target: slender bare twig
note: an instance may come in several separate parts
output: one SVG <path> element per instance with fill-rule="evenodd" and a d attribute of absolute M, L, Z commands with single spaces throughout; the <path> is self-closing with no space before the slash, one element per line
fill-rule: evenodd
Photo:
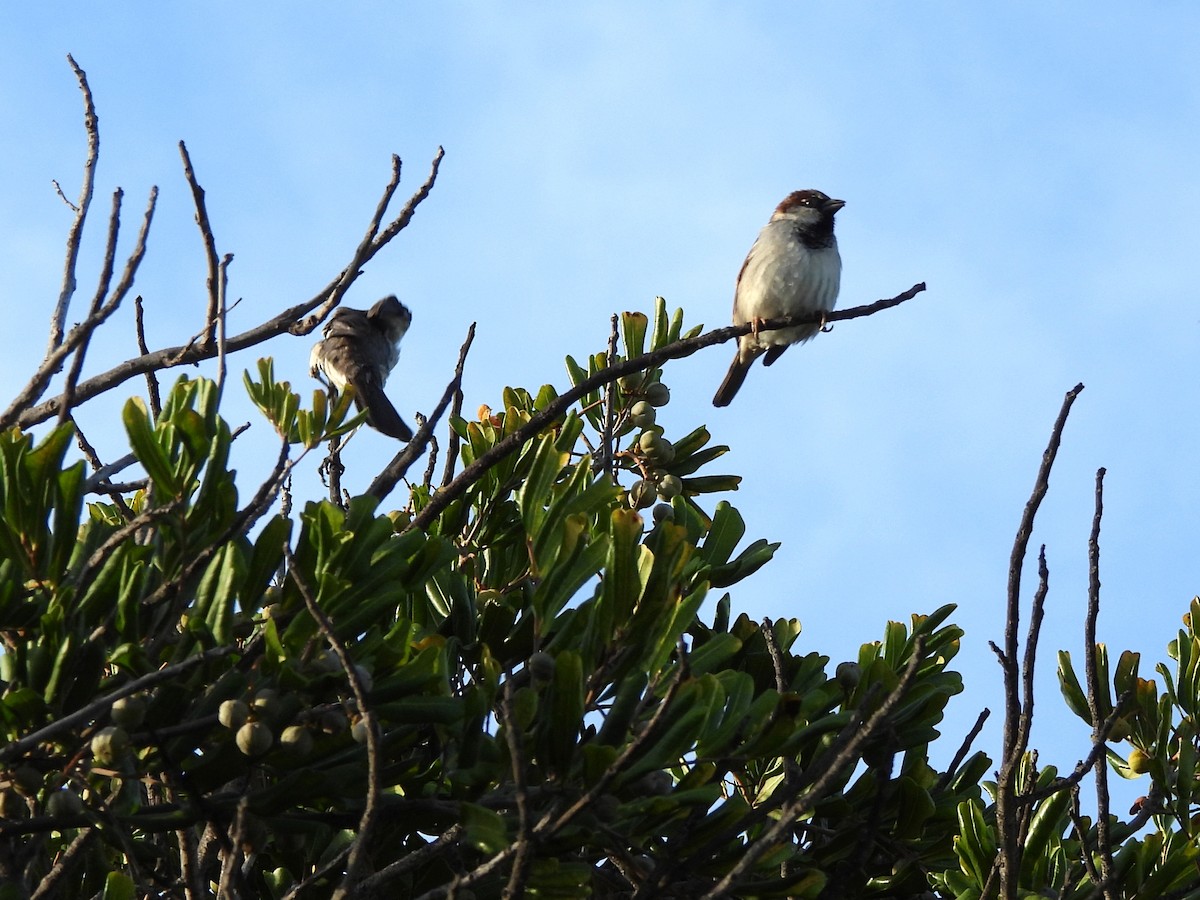
<path fill-rule="evenodd" d="M 775 637 L 772 620 L 765 617 L 761 624 L 760 629 L 767 647 L 774 671 L 777 691 L 782 695 L 786 692 L 787 688 L 782 654 Z"/>
<path fill-rule="evenodd" d="M 439 450 L 439 446 L 436 435 L 431 433 L 428 441 L 429 453 L 425 472 L 422 481 L 423 486 L 427 489 L 431 489 L 433 476 L 436 467 Z M 425 424 L 425 417 L 418 412 L 415 417 L 418 428 Z M 451 428 L 451 433 L 453 433 L 453 428 Z"/>
<path fill-rule="evenodd" d="M 1016 753 L 1023 753 L 1028 745 L 1034 710 L 1034 677 L 1037 648 L 1041 625 L 1044 618 L 1044 606 L 1048 591 L 1049 572 L 1045 554 L 1045 544 L 1039 548 L 1038 563 L 1038 584 L 1031 607 L 1030 622 L 1027 634 L 1021 671 L 1022 681 L 1022 708 L 1017 730 Z"/>
<path fill-rule="evenodd" d="M 195 220 L 200 230 L 204 246 L 207 269 L 206 283 L 208 294 L 208 303 L 206 313 L 203 345 L 211 349 L 215 340 L 220 304 L 219 271 L 218 256 L 205 202 L 205 192 L 197 181 L 192 163 L 184 141 L 180 141 L 178 145 L 183 164 L 185 177 L 191 190 L 196 211 Z"/>
<path fill-rule="evenodd" d="M 609 381 L 606 386 L 604 402 L 602 407 L 603 425 L 601 436 L 601 452 L 597 468 L 608 473 L 615 481 L 617 476 L 615 464 L 614 437 L 615 415 L 615 400 L 614 381 Z M 610 367 L 617 359 L 618 316 L 614 313 L 611 318 L 607 358 L 606 362 Z"/>
<path fill-rule="evenodd" d="M 87 316 L 90 320 L 97 316 L 110 285 L 115 263 L 123 192 L 119 187 L 114 193 L 105 253 L 97 290 L 90 304 Z M 71 364 L 62 394 L 59 422 L 68 420 L 73 404 L 73 395 L 83 364 L 93 330 L 88 330 L 80 341 Z"/>
<path fill-rule="evenodd" d="M 1088 606 L 1085 622 L 1085 674 L 1088 687 L 1088 700 L 1093 722 L 1093 742 L 1103 744 L 1107 738 L 1099 699 L 1102 691 L 1107 695 L 1107 686 L 1100 685 L 1096 661 L 1096 626 L 1100 608 L 1099 541 L 1103 511 L 1103 483 L 1106 471 L 1102 466 L 1096 473 L 1094 516 L 1088 543 L 1089 573 Z M 1098 755 L 1094 768 L 1097 805 L 1097 848 L 1100 854 L 1102 878 L 1105 900 L 1116 900 L 1119 892 L 1111 882 L 1113 871 L 1113 852 L 1109 818 L 1110 801 L 1107 777 L 1107 759 Z"/>
<path fill-rule="evenodd" d="M 410 442 L 389 463 L 376 477 L 366 492 L 382 501 L 404 476 L 408 468 L 424 451 L 434 429 L 455 396 L 461 392 L 461 384 L 467 356 L 474 339 L 476 325 L 472 323 L 461 348 L 454 376 L 444 392 L 442 397 L 424 424 L 420 425 Z"/>
<path fill-rule="evenodd" d="M 75 216 L 68 234 L 63 282 L 52 318 L 47 358 L 62 344 L 68 307 L 76 288 L 76 266 L 81 243 L 83 228 L 92 197 L 100 144 L 98 124 L 93 98 L 86 74 L 78 65 L 70 54 L 66 58 L 78 81 L 83 98 L 85 111 L 84 122 L 88 140 L 88 151 L 84 167 L 84 173 L 79 202 L 73 205 Z"/>
<path fill-rule="evenodd" d="M 750 332 L 753 326 L 748 324 L 741 326 L 730 326 L 666 345 L 661 348 L 631 359 L 624 360 L 600 371 L 559 396 L 544 409 L 534 414 L 526 424 L 496 444 L 463 470 L 452 482 L 437 493 L 408 527 L 426 529 L 443 510 L 462 495 L 498 461 L 515 452 L 527 441 L 563 415 L 579 398 L 626 375 L 658 367 L 668 360 L 687 357 L 704 348 L 726 342 Z M 867 305 L 832 312 L 766 320 L 757 325 L 761 332 L 802 324 L 812 324 L 822 321 L 836 321 L 868 316 L 903 303 L 926 289 L 921 282 L 899 295 Z M 373 484 L 371 493 L 381 497 L 387 493 L 377 494 Z"/>
<path fill-rule="evenodd" d="M 1022 734 L 1027 738 L 1028 722 L 1023 725 L 1020 674 L 1018 660 L 1018 630 L 1020 618 L 1020 585 L 1023 565 L 1037 512 L 1048 490 L 1050 474 L 1070 410 L 1083 385 L 1078 384 L 1066 394 L 1041 462 L 1034 487 L 1019 524 L 1010 558 L 1007 591 L 1005 645 L 1003 653 L 992 644 L 1000 659 L 1004 676 L 1005 712 L 1002 759 L 998 776 L 996 810 L 998 851 L 997 860 L 1001 895 L 1007 900 L 1016 896 L 1020 859 L 1018 818 L 1019 806 L 1015 793 L 1015 779 L 1024 749 Z"/>
<path fill-rule="evenodd" d="M 373 257 L 410 221 L 417 204 L 429 194 L 435 180 L 441 155 L 440 147 L 429 177 L 393 222 L 382 232 L 358 247 L 349 264 L 332 282 L 307 301 L 293 305 L 267 320 L 227 340 L 227 352 L 232 353 L 254 346 L 283 333 L 307 334 L 321 322 L 319 318 L 306 316 L 315 308 L 332 299 L 339 301 L 357 277 L 362 266 Z M 152 371 L 196 363 L 216 356 L 217 347 L 194 344 L 163 348 L 125 361 L 105 372 L 84 381 L 77 386 L 75 397 L 77 403 L 85 402 L 133 378 Z M 0 419 L 0 429 L 15 423 L 26 429 L 58 414 L 59 399 L 55 397 L 37 405 L 31 405 L 38 394 L 25 392 Z"/>
<path fill-rule="evenodd" d="M 283 548 L 289 574 L 302 595 L 307 609 L 340 662 L 355 698 L 358 710 L 366 727 L 367 789 L 364 808 L 350 852 L 344 877 L 333 896 L 337 898 L 356 896 L 356 885 L 366 861 L 366 850 L 378 817 L 379 798 L 381 791 L 381 764 L 382 738 L 377 720 L 368 701 L 367 691 L 359 671 L 341 639 L 335 633 L 332 622 L 320 607 L 312 587 L 299 570 L 290 548 L 285 541 Z"/>
<path fill-rule="evenodd" d="M 223 391 L 226 369 L 226 362 L 227 346 L 226 341 L 227 311 L 226 298 L 228 282 L 228 268 L 233 259 L 233 254 L 227 252 L 218 265 L 217 292 L 217 327 L 218 369 L 216 381 L 217 388 L 219 393 Z"/>
<path fill-rule="evenodd" d="M 945 789 L 953 778 L 959 767 L 965 759 L 974 741 L 978 736 L 990 714 L 990 709 L 984 707 L 976 721 L 965 737 L 958 750 L 947 768 L 938 779 L 937 790 Z"/>
<path fill-rule="evenodd" d="M 149 349 L 145 339 L 143 298 L 139 295 L 134 297 L 135 315 L 135 328 L 138 350 L 140 354 L 145 355 L 149 353 Z M 161 402 L 160 389 L 156 373 L 152 370 L 146 373 L 149 405 L 153 417 L 156 421 L 161 413 Z"/>
<path fill-rule="evenodd" d="M 448 418 L 450 423 L 448 444 L 446 450 L 445 465 L 441 481 L 440 487 L 445 487 L 453 478 L 460 451 L 460 437 L 454 425 L 455 420 L 460 419 L 462 414 L 463 393 L 461 387 L 461 382 L 459 378 L 454 394 Z"/>
<path fill-rule="evenodd" d="M 57 179 L 51 179 L 51 182 L 55 189 L 57 196 L 74 212 L 78 213 L 79 207 L 73 202 L 67 198 L 60 184 Z"/>

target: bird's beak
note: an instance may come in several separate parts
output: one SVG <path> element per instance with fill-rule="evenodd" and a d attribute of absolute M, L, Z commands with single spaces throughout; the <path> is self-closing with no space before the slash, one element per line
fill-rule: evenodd
<path fill-rule="evenodd" d="M 827 213 L 831 215 L 835 213 L 845 206 L 845 201 L 838 199 L 828 199 L 823 206 L 823 212 Z"/>

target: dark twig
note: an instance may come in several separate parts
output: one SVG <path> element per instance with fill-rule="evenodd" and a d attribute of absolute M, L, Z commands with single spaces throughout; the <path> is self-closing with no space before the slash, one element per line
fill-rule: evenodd
<path fill-rule="evenodd" d="M 461 348 L 454 376 L 444 392 L 441 399 L 425 423 L 421 425 L 405 448 L 397 454 L 372 482 L 366 492 L 380 500 L 387 496 L 399 481 L 403 478 L 409 467 L 424 451 L 434 429 L 455 396 L 461 392 L 461 385 L 466 359 L 474 338 L 476 324 L 472 323 Z"/>
<path fill-rule="evenodd" d="M 202 237 L 208 271 L 206 282 L 208 293 L 208 304 L 206 313 L 203 346 L 210 350 L 214 346 L 220 306 L 220 278 L 218 256 L 205 202 L 205 192 L 197 181 L 191 159 L 184 142 L 180 141 L 178 145 L 184 168 L 184 174 L 192 193 L 196 210 L 195 219 Z"/>
<path fill-rule="evenodd" d="M 1023 565 L 1037 512 L 1048 490 L 1050 474 L 1070 410 L 1083 385 L 1078 384 L 1066 394 L 1041 462 L 1034 487 L 1019 524 L 1010 558 L 1007 592 L 1005 646 L 1003 653 L 993 645 L 1001 661 L 1004 676 L 1005 712 L 1002 758 L 997 783 L 997 841 L 1001 896 L 1007 900 L 1016 896 L 1020 859 L 1018 818 L 1019 806 L 1015 793 L 1015 779 L 1025 747 L 1021 739 L 1028 735 L 1028 724 L 1022 718 L 1022 697 L 1018 656 L 1018 630 L 1020 618 L 1020 585 Z"/>
<path fill-rule="evenodd" d="M 367 778 L 367 792 L 364 809 L 347 863 L 345 875 L 333 896 L 337 898 L 356 896 L 356 886 L 366 861 L 366 850 L 378 817 L 379 798 L 381 790 L 381 761 L 382 741 L 378 722 L 369 704 L 366 687 L 358 670 L 345 645 L 335 633 L 332 622 L 317 603 L 315 592 L 298 568 L 290 547 L 285 543 L 283 548 L 289 574 L 300 591 L 307 609 L 340 662 L 354 695 L 359 713 L 366 728 Z"/>
<path fill-rule="evenodd" d="M 967 734 L 955 755 L 947 768 L 938 779 L 937 786 L 939 790 L 946 788 L 965 759 L 974 741 L 980 733 L 990 715 L 990 709 L 984 708 Z"/>
<path fill-rule="evenodd" d="M 440 487 L 445 487 L 453 478 L 460 451 L 460 438 L 458 432 L 454 426 L 454 422 L 462 417 L 463 393 L 461 387 L 461 380 L 459 379 L 454 392 L 448 419 L 450 423 L 448 444 L 446 450 L 445 464 Z"/>
<path fill-rule="evenodd" d="M 138 461 L 135 454 L 129 453 L 113 462 L 102 466 L 84 482 L 84 492 L 92 492 L 103 491 L 106 483 L 110 480 L 111 476 L 129 467 Z"/>
<path fill-rule="evenodd" d="M 773 623 L 770 618 L 765 618 L 761 624 L 761 631 L 768 650 L 775 676 L 777 690 L 781 695 L 785 693 L 787 688 L 782 655 L 774 634 Z"/>
<path fill-rule="evenodd" d="M 428 490 L 432 490 L 432 481 L 437 462 L 439 450 L 439 446 L 436 435 L 431 433 L 428 440 L 429 454 L 426 467 L 422 481 L 423 486 Z M 425 424 L 425 417 L 419 413 L 415 417 L 418 428 Z M 453 433 L 452 427 L 450 432 Z"/>
<path fill-rule="evenodd" d="M 1023 753 L 1028 745 L 1034 710 L 1034 676 L 1036 661 L 1036 655 L 1041 625 L 1044 618 L 1044 606 L 1048 591 L 1048 581 L 1049 575 L 1044 544 L 1039 548 L 1038 563 L 1039 581 L 1031 607 L 1031 612 L 1021 672 L 1022 678 L 1022 705 L 1016 746 L 1018 754 Z"/>
<path fill-rule="evenodd" d="M 615 400 L 614 381 L 609 381 L 606 386 L 604 402 L 602 407 L 603 419 L 603 428 L 601 436 L 601 451 L 598 469 L 609 473 L 615 482 L 617 476 L 615 461 L 614 438 L 615 416 Z M 618 324 L 618 315 L 612 314 L 606 364 L 611 366 L 617 358 Z"/>
<path fill-rule="evenodd" d="M 76 288 L 76 266 L 81 243 L 83 228 L 93 194 L 95 173 L 98 160 L 99 144 L 98 119 L 86 74 L 69 53 L 66 58 L 78 81 L 83 98 L 85 111 L 84 122 L 88 140 L 88 152 L 84 166 L 84 173 L 79 202 L 73 205 L 75 216 L 68 234 L 66 257 L 63 282 L 52 318 L 47 358 L 62 344 L 68 307 Z"/>
<path fill-rule="evenodd" d="M 226 336 L 226 328 L 227 306 L 226 301 L 228 281 L 228 268 L 233 259 L 233 254 L 226 253 L 218 265 L 217 294 L 217 326 L 218 368 L 216 382 L 218 392 L 223 391 L 226 372 L 226 355 L 227 351 Z"/>
<path fill-rule="evenodd" d="M 1102 466 L 1096 473 L 1093 523 L 1088 543 L 1089 573 L 1088 606 L 1085 622 L 1085 655 L 1084 662 L 1089 704 L 1093 723 L 1093 743 L 1103 745 L 1107 738 L 1099 700 L 1102 691 L 1107 695 L 1107 686 L 1100 686 L 1096 660 L 1096 626 L 1100 608 L 1099 541 L 1103 511 L 1103 483 L 1106 471 Z M 1094 767 L 1097 804 L 1097 839 L 1106 900 L 1116 900 L 1119 893 L 1110 880 L 1113 872 L 1113 857 L 1109 818 L 1110 801 L 1107 777 L 1107 759 L 1098 755 Z"/>
<path fill-rule="evenodd" d="M 145 355 L 150 353 L 145 339 L 143 298 L 139 295 L 134 298 L 136 339 L 139 353 Z M 159 385 L 156 372 L 152 370 L 146 372 L 149 406 L 153 419 L 157 420 L 161 413 L 161 398 Z"/>
<path fill-rule="evenodd" d="M 717 329 L 692 338 L 678 341 L 637 357 L 623 361 L 602 370 L 560 395 L 544 409 L 534 414 L 526 424 L 499 442 L 468 466 L 448 485 L 438 492 L 408 527 L 426 529 L 443 510 L 461 496 L 497 462 L 519 449 L 524 443 L 561 417 L 579 398 L 626 375 L 658 367 L 668 360 L 687 357 L 702 349 L 732 340 L 751 331 L 752 324 Z M 926 290 L 921 282 L 899 295 L 867 305 L 833 312 L 765 320 L 759 326 L 759 331 L 768 331 L 800 324 L 814 324 L 821 321 L 838 321 L 867 316 L 898 305 Z"/>

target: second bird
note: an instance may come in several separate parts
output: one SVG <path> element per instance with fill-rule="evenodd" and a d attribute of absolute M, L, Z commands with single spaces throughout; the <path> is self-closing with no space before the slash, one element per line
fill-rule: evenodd
<path fill-rule="evenodd" d="M 324 338 L 314 346 L 310 355 L 310 368 L 314 376 L 323 373 L 332 385 L 340 391 L 348 384 L 354 388 L 356 407 L 366 410 L 368 423 L 384 434 L 405 441 L 412 439 L 412 431 L 402 419 L 382 389 L 399 356 L 399 342 L 411 324 L 411 312 L 394 296 L 387 296 L 365 311 L 343 307 L 336 309 L 323 328 Z"/>
<path fill-rule="evenodd" d="M 714 406 L 728 406 L 741 386 L 753 362 L 762 354 L 768 367 L 791 345 L 809 340 L 820 328 L 819 323 L 760 332 L 757 326 L 761 320 L 829 311 L 834 308 L 840 285 L 841 261 L 834 232 L 834 215 L 846 204 L 817 190 L 794 191 L 779 204 L 751 248 L 737 278 L 733 310 L 733 325 L 754 324 L 754 331 L 739 338 L 737 354 L 713 400 Z"/>

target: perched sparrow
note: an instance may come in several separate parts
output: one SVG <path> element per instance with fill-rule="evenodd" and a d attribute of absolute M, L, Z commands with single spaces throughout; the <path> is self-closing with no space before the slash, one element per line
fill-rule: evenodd
<path fill-rule="evenodd" d="M 754 331 L 739 338 L 737 354 L 713 401 L 715 407 L 727 406 L 736 394 L 756 357 L 765 353 L 764 365 L 770 366 L 791 344 L 807 341 L 820 329 L 817 323 L 759 333 L 758 326 L 761 320 L 833 310 L 839 291 L 841 262 L 834 233 L 834 214 L 846 204 L 814 189 L 790 193 L 778 206 L 752 246 L 737 278 L 733 310 L 734 325 L 754 324 Z"/>
<path fill-rule="evenodd" d="M 398 359 L 399 345 L 411 322 L 411 312 L 394 296 L 387 296 L 366 311 L 342 307 L 335 310 L 323 328 L 324 339 L 315 344 L 310 355 L 310 372 L 315 377 L 325 376 L 334 389 L 344 390 L 348 383 L 354 388 L 356 408 L 367 411 L 367 422 L 384 434 L 405 441 L 411 440 L 412 431 L 402 419 L 384 392 L 383 387 Z"/>

